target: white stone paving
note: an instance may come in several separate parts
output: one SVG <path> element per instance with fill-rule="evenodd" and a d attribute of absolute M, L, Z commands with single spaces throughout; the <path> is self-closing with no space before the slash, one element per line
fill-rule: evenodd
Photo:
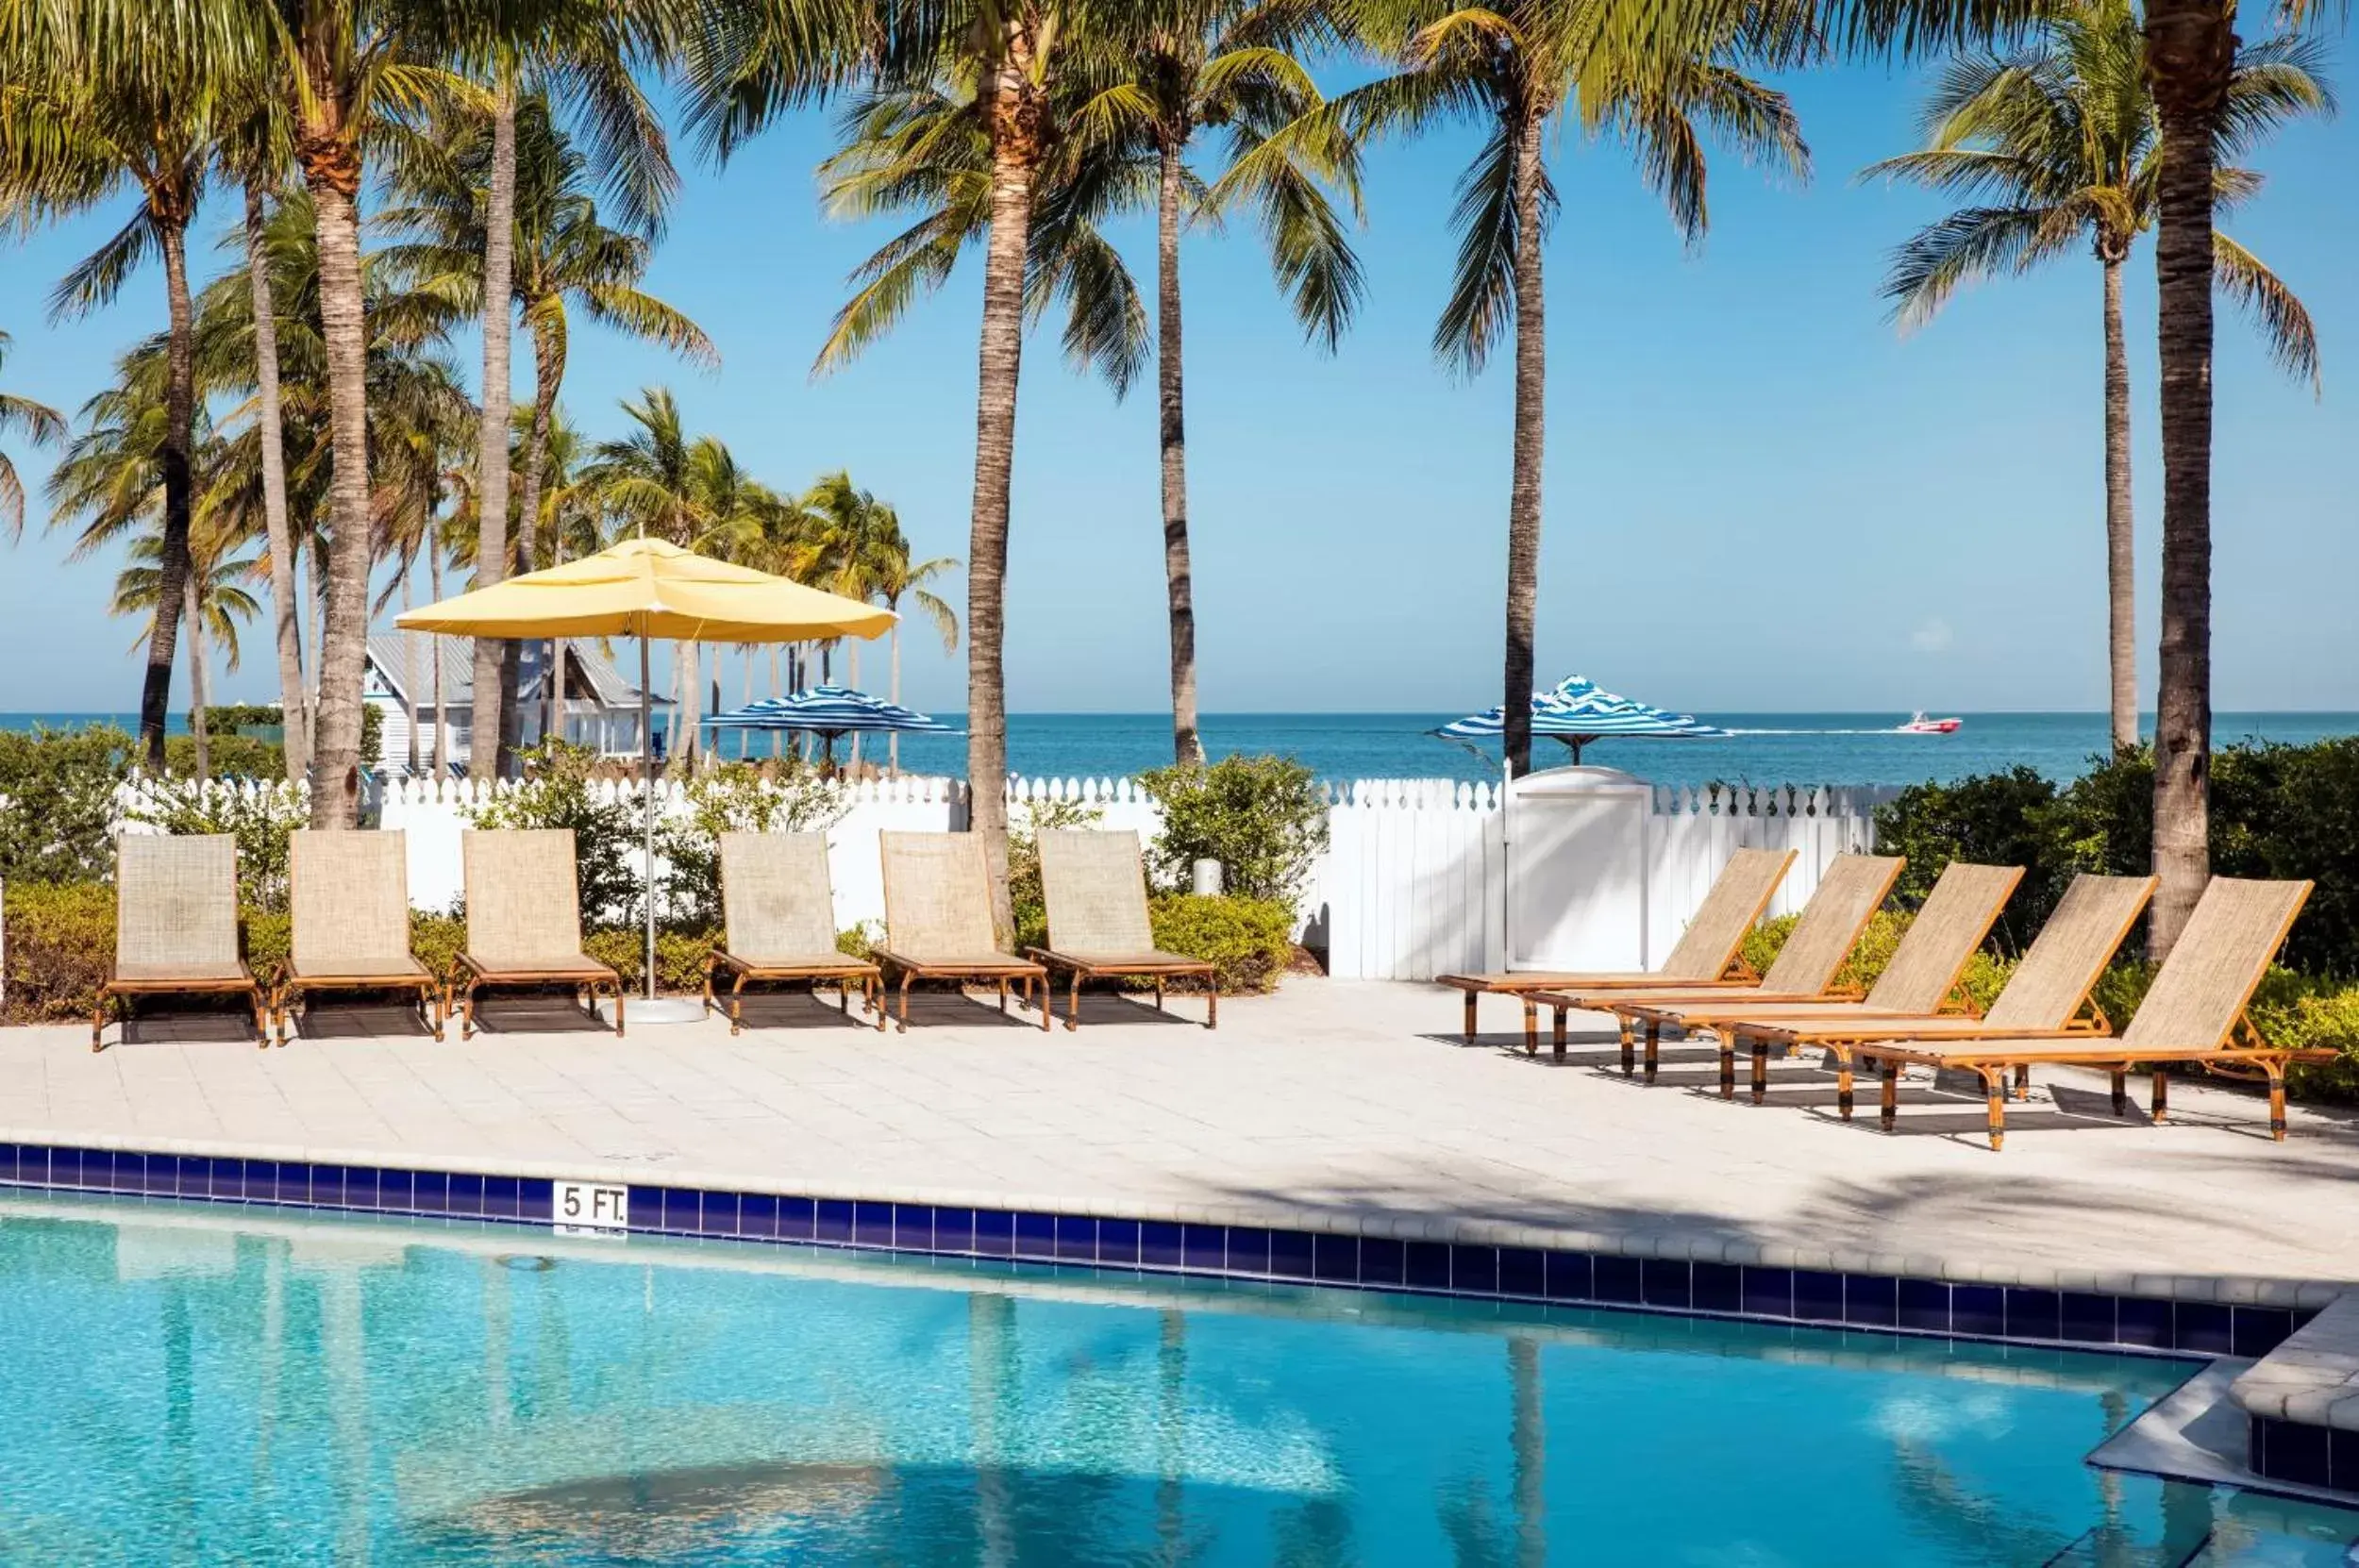
<path fill-rule="evenodd" d="M 1002 1023 L 986 1003 L 932 996 L 907 1035 L 845 1026 L 807 998 L 779 998 L 737 1040 L 719 1023 L 640 1027 L 625 1042 L 591 1029 L 488 1033 L 467 1043 L 355 1031 L 265 1051 L 167 1019 L 97 1056 L 75 1026 L 0 1029 L 0 1140 L 527 1174 L 1324 1228 L 2237 1300 L 2322 1301 L 2329 1283 L 2359 1280 L 2359 1122 L 2298 1106 L 2290 1143 L 2271 1143 L 2259 1099 L 2220 1089 L 2177 1088 L 2169 1126 L 2111 1118 L 2101 1079 L 2056 1075 L 2013 1109 L 2003 1155 L 1983 1145 L 1981 1100 L 1910 1090 L 1899 1135 L 1878 1134 L 1869 1082 L 1856 1126 L 1833 1119 L 1832 1080 L 1802 1064 L 1780 1067 L 1772 1107 L 1724 1104 L 1696 1087 L 1712 1070 L 1672 1049 L 1657 1087 L 1623 1080 L 1597 1020 L 1566 1066 L 1524 1059 L 1505 1032 L 1458 1043 L 1459 995 L 1425 986 L 1293 978 L 1276 997 L 1225 1001 L 1218 1033 L 1193 1026 L 1201 1003 L 1176 997 L 1174 1024 L 1117 997 L 1090 998 L 1078 1034 Z M 1516 1009 L 1501 1001 L 1485 1025 L 1511 1030 Z"/>

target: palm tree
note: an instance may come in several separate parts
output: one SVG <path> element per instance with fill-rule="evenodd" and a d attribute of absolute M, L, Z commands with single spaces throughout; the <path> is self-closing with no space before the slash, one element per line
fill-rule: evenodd
<path fill-rule="evenodd" d="M 123 226 L 67 275 L 52 296 L 52 316 L 80 314 L 111 303 L 145 259 L 159 258 L 164 274 L 169 328 L 160 461 L 163 503 L 159 568 L 162 577 L 141 701 L 141 740 L 150 767 L 160 771 L 193 507 L 196 406 L 192 303 L 186 266 L 186 230 L 195 215 L 224 113 L 224 62 L 207 24 L 193 8 L 146 8 L 125 13 L 104 6 L 29 8 L 0 45 L 0 210 L 23 225 L 50 222 L 109 203 L 129 190 L 140 202 Z"/>
<path fill-rule="evenodd" d="M 921 584 L 955 568 L 957 562 L 945 557 L 914 564 L 895 509 L 868 491 L 855 487 L 845 471 L 824 475 L 800 498 L 799 513 L 808 523 L 790 574 L 845 596 L 864 600 L 880 599 L 896 613 L 905 595 L 931 623 L 943 638 L 945 654 L 956 648 L 958 622 L 949 606 Z M 890 700 L 898 703 L 900 680 L 898 619 L 890 635 Z M 859 685 L 858 642 L 847 649 L 849 682 Z M 889 741 L 889 764 L 897 771 L 897 734 Z M 858 764 L 860 737 L 852 736 L 849 761 Z"/>
<path fill-rule="evenodd" d="M 945 656 L 956 649 L 959 632 L 956 615 L 949 604 L 924 585 L 959 568 L 955 558 L 943 557 L 913 563 L 907 538 L 900 533 L 896 514 L 891 533 L 878 543 L 873 573 L 873 591 L 897 616 L 904 598 L 931 624 L 941 638 Z M 896 619 L 890 635 L 890 673 L 889 700 L 898 705 L 901 692 L 900 622 Z M 888 737 L 888 767 L 898 774 L 898 734 Z"/>
<path fill-rule="evenodd" d="M 192 528 L 179 611 L 183 618 L 196 775 L 200 782 L 209 777 L 208 637 L 221 645 L 227 670 L 237 671 L 242 657 L 237 624 L 253 618 L 261 608 L 245 585 L 267 575 L 260 559 L 235 554 L 249 542 L 225 530 L 209 517 Z M 161 590 L 163 542 L 160 532 L 150 529 L 130 539 L 109 607 L 111 615 L 142 615 L 152 624 L 158 610 Z"/>
<path fill-rule="evenodd" d="M 1515 773 L 1529 772 L 1546 393 L 1543 245 L 1559 202 L 1545 156 L 1550 125 L 1566 120 L 1590 135 L 1625 141 L 1691 244 L 1707 228 L 1705 131 L 1745 154 L 1807 176 L 1808 153 L 1787 97 L 1745 75 L 1745 65 L 1783 61 L 1808 42 L 1808 32 L 1782 0 L 1504 0 L 1494 8 L 1453 8 L 1442 0 L 1362 0 L 1354 24 L 1365 42 L 1399 61 L 1403 69 L 1338 99 L 1335 116 L 1362 136 L 1417 130 L 1445 120 L 1474 120 L 1488 135 L 1462 179 L 1454 221 L 1461 234 L 1456 279 L 1434 333 L 1436 355 L 1464 375 L 1480 372 L 1511 322 L 1514 331 L 1514 436 L 1508 528 L 1504 679 L 1505 753 Z"/>
<path fill-rule="evenodd" d="M 648 388 L 635 400 L 625 400 L 621 409 L 636 428 L 623 438 L 599 442 L 582 475 L 607 511 L 644 532 L 689 549 L 727 559 L 742 555 L 747 541 L 764 538 L 783 502 L 774 492 L 749 477 L 724 443 L 711 436 L 689 437 L 674 396 L 667 389 Z M 681 642 L 676 652 L 676 680 L 681 694 L 682 733 L 677 740 L 675 755 L 683 767 L 694 771 L 700 744 L 698 715 L 703 707 L 698 643 Z"/>
<path fill-rule="evenodd" d="M 1205 759 L 1198 729 L 1193 590 L 1187 508 L 1180 243 L 1183 225 L 1242 202 L 1254 207 L 1275 273 L 1307 335 L 1332 351 L 1364 291 L 1359 267 L 1320 182 L 1334 181 L 1358 201 L 1356 151 L 1347 137 L 1289 137 L 1277 134 L 1321 105 L 1304 54 L 1332 38 L 1323 11 L 1295 0 L 1194 0 L 1141 30 L 1125 78 L 1100 92 L 1081 113 L 1083 135 L 1107 143 L 1095 151 L 1150 166 L 1157 224 L 1157 325 L 1159 435 L 1175 759 L 1182 765 Z M 1225 174 L 1210 192 L 1189 160 L 1200 132 L 1225 130 Z"/>
<path fill-rule="evenodd" d="M 64 439 L 66 427 L 64 418 L 57 409 L 25 397 L 0 392 L 0 434 L 16 431 L 36 446 L 48 447 Z M 0 528 L 12 540 L 21 536 L 25 515 L 25 495 L 21 479 L 6 453 L 0 451 Z M 6 332 L 0 332 L 0 366 L 4 366 L 11 340 Z"/>
<path fill-rule="evenodd" d="M 2130 0 L 2083 0 L 2045 21 L 2028 46 L 2007 56 L 1979 52 L 1959 58 L 1944 73 L 1923 112 L 1925 150 L 1879 162 L 1864 173 L 1907 179 L 1974 203 L 1922 230 L 1898 251 L 1885 291 L 1904 329 L 1932 319 L 1960 285 L 1999 274 L 2020 274 L 2086 243 L 2100 265 L 2104 354 L 2105 500 L 2112 739 L 2117 752 L 2138 745 L 2129 374 L 2121 309 L 2121 271 L 2138 237 L 2154 225 L 2158 192 L 2158 126 L 2145 70 L 2145 38 Z M 2249 198 L 2260 189 L 2261 175 L 2233 164 L 2235 154 L 2294 115 L 2330 109 L 2332 97 L 2317 75 L 2316 46 L 2295 38 L 2277 38 L 2242 50 L 2227 89 L 2234 116 L 2222 128 L 2217 175 L 2224 201 Z M 2282 365 L 2316 382 L 2318 354 L 2310 317 L 2298 299 L 2258 258 L 2225 235 L 2217 235 L 2214 258 L 2217 287 L 2249 306 Z"/>

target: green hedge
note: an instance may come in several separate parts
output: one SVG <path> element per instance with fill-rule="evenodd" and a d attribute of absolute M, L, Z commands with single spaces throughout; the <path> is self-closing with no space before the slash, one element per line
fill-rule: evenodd
<path fill-rule="evenodd" d="M 1214 983 L 1223 994 L 1263 993 L 1275 990 L 1295 957 L 1294 920 L 1289 904 L 1279 900 L 1174 894 L 1157 897 L 1149 902 L 1152 929 L 1157 947 L 1216 965 Z"/>

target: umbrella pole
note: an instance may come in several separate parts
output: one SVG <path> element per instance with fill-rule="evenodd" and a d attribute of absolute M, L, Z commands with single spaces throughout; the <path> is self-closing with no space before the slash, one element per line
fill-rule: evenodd
<path fill-rule="evenodd" d="M 645 870 L 645 997 L 652 1002 L 656 995 L 656 879 L 654 843 L 655 832 L 655 778 L 652 742 L 653 713 L 648 638 L 642 636 L 640 653 L 643 731 L 642 737 Z"/>

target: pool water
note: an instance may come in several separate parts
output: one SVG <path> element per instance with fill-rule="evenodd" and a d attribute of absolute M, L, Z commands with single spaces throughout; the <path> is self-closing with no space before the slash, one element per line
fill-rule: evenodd
<path fill-rule="evenodd" d="M 1404 1297 L 662 1241 L 574 1239 L 517 1228 L 427 1226 L 240 1209 L 32 1198 L 0 1200 L 0 1563 L 504 1564 L 2339 1564 L 2359 1516 L 2090 1470 L 2082 1456 L 2192 1370 L 2176 1362 L 1602 1312 L 1427 1302 Z"/>

